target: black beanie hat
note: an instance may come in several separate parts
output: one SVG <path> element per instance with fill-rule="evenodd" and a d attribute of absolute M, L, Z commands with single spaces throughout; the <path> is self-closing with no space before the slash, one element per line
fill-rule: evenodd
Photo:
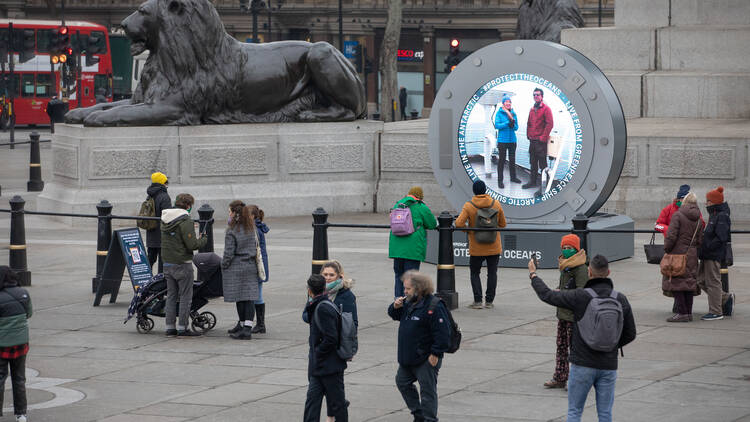
<path fill-rule="evenodd" d="M 481 180 L 478 180 L 474 182 L 473 187 L 473 193 L 476 195 L 481 195 L 486 193 L 486 186 L 485 182 Z"/>

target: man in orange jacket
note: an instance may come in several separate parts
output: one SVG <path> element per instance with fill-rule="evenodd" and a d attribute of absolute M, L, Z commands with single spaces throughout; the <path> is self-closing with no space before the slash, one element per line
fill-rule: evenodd
<path fill-rule="evenodd" d="M 469 241 L 470 267 L 470 276 L 474 299 L 473 303 L 469 307 L 473 309 L 482 309 L 482 287 L 480 277 L 480 272 L 483 262 L 487 261 L 487 289 L 485 295 L 485 308 L 493 308 L 497 282 L 497 267 L 502 250 L 501 237 L 497 231 L 470 231 L 468 235 Z M 476 180 L 473 185 L 474 195 L 471 200 L 465 203 L 459 216 L 455 222 L 456 228 L 466 227 L 467 221 L 470 228 L 502 228 L 506 226 L 506 222 L 502 208 L 499 202 L 486 194 L 486 185 L 482 180 Z"/>

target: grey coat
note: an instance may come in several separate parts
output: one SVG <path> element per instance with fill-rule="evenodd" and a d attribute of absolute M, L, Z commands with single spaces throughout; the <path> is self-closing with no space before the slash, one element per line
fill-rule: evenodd
<path fill-rule="evenodd" d="M 256 249 L 255 242 L 255 226 L 246 232 L 240 226 L 233 229 L 227 228 L 225 239 L 225 247 L 222 262 L 222 273 L 224 302 L 235 302 L 259 299 L 258 273 L 255 261 Z"/>

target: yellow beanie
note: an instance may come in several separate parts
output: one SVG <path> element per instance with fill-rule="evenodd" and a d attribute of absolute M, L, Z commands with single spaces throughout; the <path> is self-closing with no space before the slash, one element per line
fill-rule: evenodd
<path fill-rule="evenodd" d="M 151 174 L 151 182 L 154 183 L 162 184 L 166 184 L 166 183 L 168 179 L 166 175 L 160 172 L 156 172 Z"/>

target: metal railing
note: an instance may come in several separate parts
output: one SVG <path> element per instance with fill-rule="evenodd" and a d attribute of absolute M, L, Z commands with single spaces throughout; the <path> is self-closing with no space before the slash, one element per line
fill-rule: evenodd
<path fill-rule="evenodd" d="M 438 225 L 435 229 L 439 232 L 438 249 L 437 278 L 437 291 L 436 295 L 443 299 L 452 310 L 458 306 L 458 297 L 455 287 L 455 274 L 453 236 L 453 231 L 488 231 L 501 232 L 506 230 L 502 228 L 488 228 L 454 227 L 454 221 L 456 216 L 445 210 L 437 217 Z M 368 224 L 332 223 L 328 221 L 329 214 L 322 208 L 318 208 L 312 213 L 313 225 L 312 273 L 317 274 L 329 259 L 328 246 L 328 228 L 341 228 L 390 229 L 390 225 L 382 224 Z M 571 233 L 579 236 L 581 249 L 587 249 L 588 239 L 590 233 L 652 234 L 660 233 L 652 229 L 588 229 L 589 218 L 579 213 L 572 220 L 572 229 L 548 228 L 513 228 L 508 230 L 514 232 L 538 233 L 543 232 L 550 233 Z M 722 262 L 720 271 L 722 282 L 722 289 L 728 293 L 728 270 L 726 263 Z M 750 234 L 750 230 L 733 230 L 730 234 Z"/>
<path fill-rule="evenodd" d="M 160 217 L 126 216 L 112 214 L 113 205 L 108 200 L 103 200 L 96 206 L 97 214 L 67 213 L 25 210 L 25 200 L 17 195 L 10 199 L 10 209 L 0 209 L 0 213 L 10 213 L 9 267 L 17 274 L 22 285 L 27 286 L 31 285 L 31 275 L 27 263 L 27 251 L 25 227 L 25 215 L 55 216 L 77 218 L 97 218 L 96 274 L 92 279 L 92 292 L 95 293 L 100 282 L 112 237 L 112 220 L 146 220 L 161 221 Z M 197 210 L 199 218 L 192 220 L 199 223 L 199 231 L 207 236 L 207 242 L 205 246 L 199 249 L 199 252 L 214 252 L 213 219 L 214 209 L 208 204 L 204 204 Z"/>

